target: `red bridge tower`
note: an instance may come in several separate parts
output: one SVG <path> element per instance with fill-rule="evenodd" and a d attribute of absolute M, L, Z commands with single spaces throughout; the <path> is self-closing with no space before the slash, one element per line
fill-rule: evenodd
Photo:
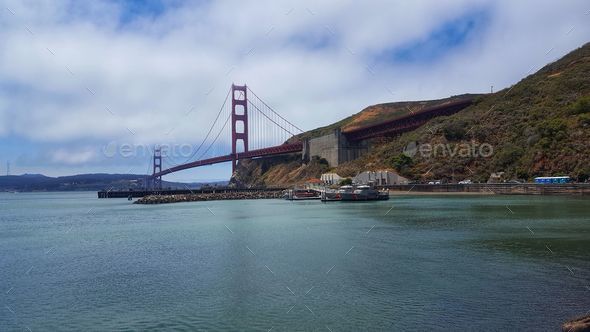
<path fill-rule="evenodd" d="M 153 164 L 153 175 L 162 171 L 162 158 L 161 149 L 162 148 L 158 147 L 154 149 Z M 161 176 L 153 176 L 152 179 L 153 189 L 156 190 L 161 190 L 162 188 L 162 183 Z"/>
<path fill-rule="evenodd" d="M 231 116 L 232 128 L 232 174 L 235 170 L 237 165 L 237 154 L 240 152 L 248 152 L 248 110 L 247 87 L 246 85 L 242 86 L 232 85 L 232 89 L 231 93 L 232 97 L 232 112 Z M 243 145 L 243 151 L 238 151 L 238 141 L 241 141 Z"/>

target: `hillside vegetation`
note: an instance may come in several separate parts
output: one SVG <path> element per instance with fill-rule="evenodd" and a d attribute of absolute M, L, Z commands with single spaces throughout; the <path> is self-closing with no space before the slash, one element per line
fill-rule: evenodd
<path fill-rule="evenodd" d="M 361 158 L 341 165 L 332 170 L 343 176 L 352 176 L 363 170 L 394 168 L 403 175 L 415 181 L 426 181 L 430 179 L 459 180 L 468 178 L 477 181 L 486 181 L 492 172 L 504 172 L 504 179 L 530 180 L 536 176 L 568 175 L 580 181 L 587 180 L 590 174 L 590 44 L 586 44 L 557 61 L 548 65 L 509 88 L 490 94 L 478 96 L 473 105 L 451 116 L 435 118 L 420 128 L 395 138 L 372 140 L 370 152 Z M 265 161 L 252 161 L 245 166 L 257 168 L 262 171 L 251 178 L 244 176 L 245 167 L 241 171 L 242 181 L 245 185 L 255 180 L 268 185 L 290 184 L 300 182 L 306 178 L 318 176 L 328 168 L 313 167 L 308 172 L 293 172 L 307 167 L 299 162 L 282 163 L 280 159 L 270 159 Z M 375 105 L 332 125 L 307 132 L 302 136 L 318 136 L 337 127 L 347 129 L 403 115 L 405 106 L 427 105 L 431 101 L 422 103 L 394 103 Z M 257 163 L 264 163 L 265 167 L 261 169 Z M 271 178 L 267 173 L 278 175 Z"/>

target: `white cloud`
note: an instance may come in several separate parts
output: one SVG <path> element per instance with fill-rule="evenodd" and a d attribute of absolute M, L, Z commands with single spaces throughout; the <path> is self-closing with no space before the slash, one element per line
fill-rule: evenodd
<path fill-rule="evenodd" d="M 54 163 L 64 164 L 71 165 L 81 165 L 87 163 L 97 157 L 94 150 L 90 148 L 86 149 L 77 151 L 69 149 L 59 149 L 52 152 L 51 158 Z"/>
<path fill-rule="evenodd" d="M 0 19 L 0 100 L 0 136 L 9 133 L 34 141 L 59 144 L 80 140 L 110 141 L 115 140 L 138 144 L 153 144 L 172 140 L 199 143 L 215 116 L 231 82 L 246 83 L 285 117 L 306 130 L 332 123 L 371 104 L 400 100 L 440 98 L 466 92 L 487 92 L 492 84 L 498 89 L 514 84 L 531 69 L 536 69 L 588 41 L 588 7 L 586 1 L 552 1 L 525 2 L 478 0 L 396 2 L 386 1 L 355 2 L 351 1 L 301 1 L 291 4 L 274 1 L 187 3 L 171 9 L 156 18 L 148 17 L 125 22 L 118 20 L 123 10 L 112 2 L 71 2 L 62 0 L 32 2 L 8 1 Z M 482 30 L 468 42 L 429 62 L 374 62 L 375 56 L 417 40 L 422 40 L 446 22 L 476 11 L 486 11 L 490 16 Z M 89 154 L 78 154 L 69 161 L 92 160 Z M 58 160 L 69 162 L 64 154 Z M 185 116 L 192 106 L 196 110 Z"/>

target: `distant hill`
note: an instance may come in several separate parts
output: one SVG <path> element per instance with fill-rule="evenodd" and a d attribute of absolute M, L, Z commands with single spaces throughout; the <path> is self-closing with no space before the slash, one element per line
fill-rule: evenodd
<path fill-rule="evenodd" d="M 108 190 L 126 190 L 130 189 L 137 190 L 141 189 L 144 185 L 145 175 L 129 174 L 106 174 L 98 173 L 96 174 L 85 174 L 57 177 L 49 177 L 38 174 L 25 174 L 17 176 L 0 176 L 0 191 L 85 191 Z M 186 188 L 195 189 L 207 184 L 212 185 L 226 185 L 227 181 L 207 183 L 180 183 L 163 181 L 163 187 L 178 188 Z"/>
<path fill-rule="evenodd" d="M 338 173 L 342 176 L 353 176 L 361 171 L 390 168 L 415 181 L 426 181 L 430 179 L 457 181 L 467 178 L 484 183 L 492 173 L 502 173 L 505 180 L 517 179 L 529 181 L 538 176 L 567 175 L 579 181 L 586 181 L 590 176 L 590 152 L 588 148 L 590 140 L 590 42 L 511 86 L 495 93 L 477 96 L 473 105 L 451 116 L 434 118 L 422 127 L 395 138 L 372 139 L 370 152 L 361 158 L 331 169 L 320 160 L 314 160 L 306 166 L 292 158 L 279 158 L 244 162 L 235 176 L 239 183 L 247 185 L 252 184 L 283 185 L 301 182 L 310 177 L 317 177 L 323 172 L 330 170 Z M 344 130 L 400 116 L 409 108 L 430 105 L 436 101 L 392 103 L 371 106 L 358 113 L 331 125 L 303 133 L 300 137 L 312 137 L 322 135 L 338 127 Z M 486 150 L 485 156 L 467 153 L 467 149 L 479 150 L 483 145 Z M 427 154 L 420 147 L 441 148 Z M 444 102 L 450 99 L 444 99 L 437 102 Z"/>

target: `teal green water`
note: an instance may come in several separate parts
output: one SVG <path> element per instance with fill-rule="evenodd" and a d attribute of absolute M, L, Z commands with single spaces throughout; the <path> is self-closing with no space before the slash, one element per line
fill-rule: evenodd
<path fill-rule="evenodd" d="M 81 330 L 316 330 L 320 331 L 367 330 L 556 330 L 565 319 L 590 311 L 590 201 L 588 197 L 474 196 L 403 196 L 385 202 L 351 203 L 290 202 L 281 200 L 215 201 L 153 206 L 132 205 L 126 200 L 97 200 L 94 193 L 1 194 L 0 206 L 0 331 Z"/>

